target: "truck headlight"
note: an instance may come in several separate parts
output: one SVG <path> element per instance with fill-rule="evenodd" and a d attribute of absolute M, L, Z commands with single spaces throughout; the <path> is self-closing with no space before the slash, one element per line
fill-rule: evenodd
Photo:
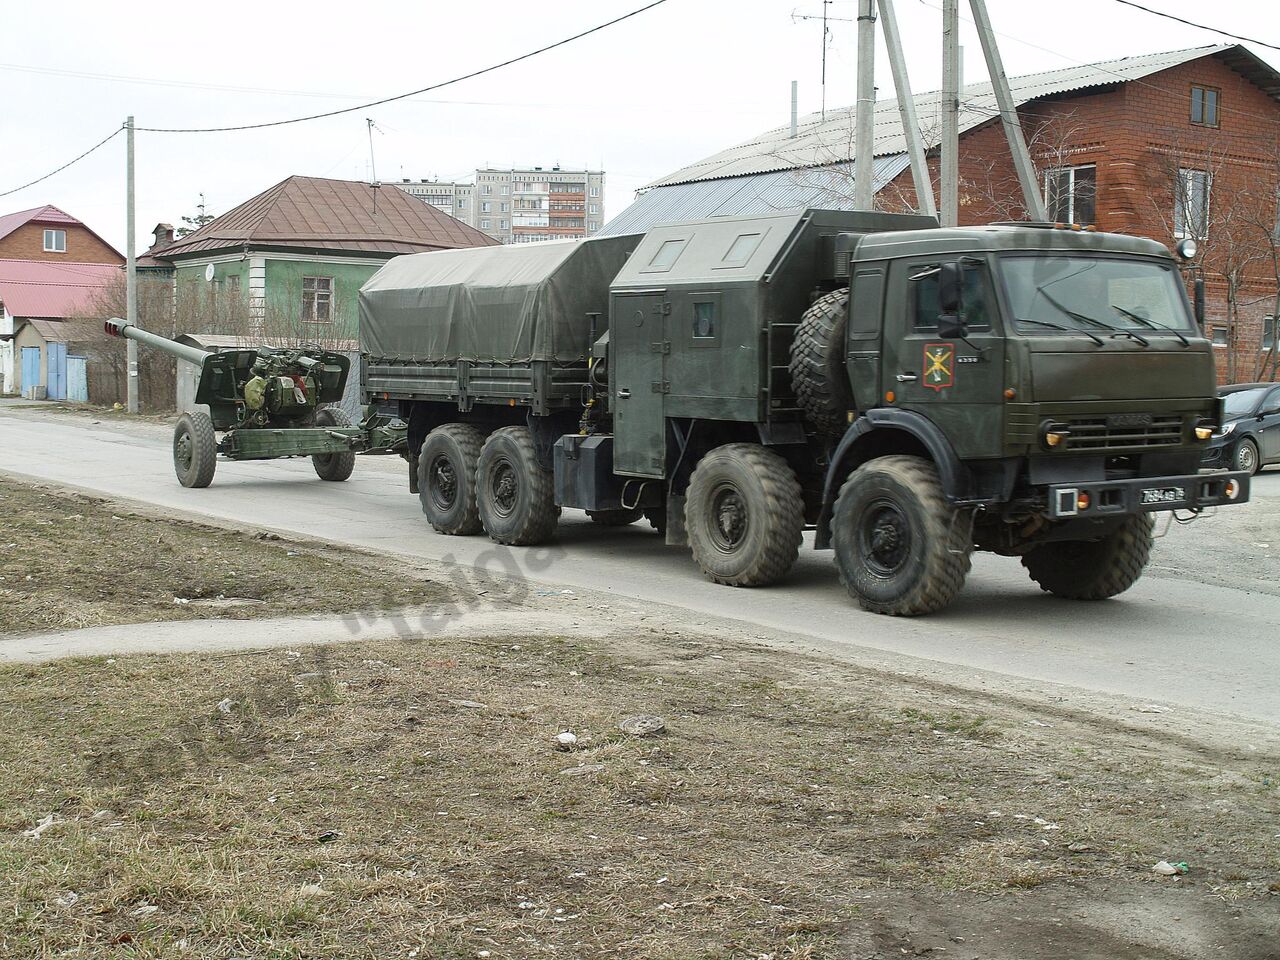
<path fill-rule="evenodd" d="M 1065 424 L 1049 421 L 1045 421 L 1040 428 L 1040 439 L 1043 446 L 1048 449 L 1053 449 L 1065 446 L 1066 441 L 1070 434 L 1069 427 Z"/>

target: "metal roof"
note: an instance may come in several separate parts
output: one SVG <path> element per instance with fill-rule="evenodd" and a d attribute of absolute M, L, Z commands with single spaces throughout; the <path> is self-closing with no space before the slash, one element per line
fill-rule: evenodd
<path fill-rule="evenodd" d="M 245 202 L 156 254 L 165 261 L 249 246 L 397 255 L 443 249 L 495 245 L 498 241 L 393 186 L 375 187 L 364 182 L 292 176 Z"/>
<path fill-rule="evenodd" d="M 689 165 L 651 183 L 643 189 L 801 168 L 821 167 L 851 161 L 856 153 L 853 106 L 808 115 L 799 122 L 797 137 L 791 138 L 789 125 L 776 128 Z M 1274 97 L 1280 98 L 1280 73 L 1240 45 L 1223 44 L 1130 57 L 1009 78 L 1013 99 L 1020 105 L 1046 97 L 1137 80 L 1208 55 L 1218 57 Z M 903 153 L 907 148 L 896 99 L 878 100 L 874 116 L 874 152 L 877 157 Z M 990 81 L 965 85 L 960 114 L 960 133 L 1000 116 Z M 913 95 L 926 146 L 936 145 L 940 126 L 940 92 L 930 91 Z"/>
<path fill-rule="evenodd" d="M 88 307 L 94 297 L 124 277 L 118 264 L 35 261 L 3 259 L 0 263 L 0 302 L 11 316 L 25 318 L 66 318 Z"/>
<path fill-rule="evenodd" d="M 656 224 L 747 215 L 765 215 L 812 207 L 847 210 L 853 209 L 852 194 L 853 164 L 847 163 L 679 184 L 645 192 L 621 213 L 607 223 L 595 236 L 612 236 L 645 232 Z M 873 188 L 878 191 L 908 166 L 905 153 L 875 158 Z"/>
<path fill-rule="evenodd" d="M 60 225 L 64 226 L 80 226 L 120 257 L 121 263 L 126 259 L 99 235 L 81 221 L 52 205 L 44 205 L 39 207 L 0 216 L 0 240 L 28 223 Z"/>

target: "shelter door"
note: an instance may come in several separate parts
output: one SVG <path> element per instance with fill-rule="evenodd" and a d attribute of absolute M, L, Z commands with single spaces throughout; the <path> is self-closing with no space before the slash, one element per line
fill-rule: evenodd
<path fill-rule="evenodd" d="M 667 388 L 665 377 L 665 322 L 670 308 L 664 291 L 647 291 L 631 294 L 615 294 L 612 313 L 610 359 L 610 401 L 614 422 L 614 472 L 625 475 L 662 478 L 665 470 L 665 436 L 664 399 Z"/>
<path fill-rule="evenodd" d="M 24 393 L 30 386 L 37 386 L 42 384 L 42 379 L 40 373 L 40 347 L 22 347 L 21 352 L 21 386 Z"/>

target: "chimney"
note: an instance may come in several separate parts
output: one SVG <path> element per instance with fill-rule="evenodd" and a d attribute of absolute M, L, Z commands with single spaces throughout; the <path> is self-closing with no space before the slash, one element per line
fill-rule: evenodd
<path fill-rule="evenodd" d="M 798 81 L 793 80 L 791 83 L 791 108 L 790 131 L 790 138 L 793 139 L 797 137 L 798 129 Z"/>
<path fill-rule="evenodd" d="M 173 244 L 175 239 L 174 228 L 171 224 L 163 223 L 158 223 L 153 230 L 153 243 L 150 250 L 161 250 Z"/>

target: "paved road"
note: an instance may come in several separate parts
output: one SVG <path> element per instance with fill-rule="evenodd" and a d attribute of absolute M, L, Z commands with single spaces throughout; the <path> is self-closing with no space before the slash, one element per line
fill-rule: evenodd
<path fill-rule="evenodd" d="M 306 460 L 243 464 L 220 462 L 213 486 L 204 490 L 182 489 L 172 475 L 168 427 L 93 422 L 78 417 L 37 414 L 0 404 L 0 469 L 231 521 L 314 536 L 375 550 L 457 562 L 462 576 L 478 563 L 543 582 L 680 607 L 699 617 L 744 621 L 743 636 L 799 635 L 823 647 L 858 645 L 883 662 L 898 654 L 956 667 L 957 678 L 981 671 L 1088 691 L 1192 707 L 1280 724 L 1280 588 L 1280 541 L 1258 540 L 1280 529 L 1280 472 L 1257 477 L 1253 503 L 1168 534 L 1151 572 L 1122 598 L 1094 605 L 1060 601 L 1043 594 L 1028 580 L 1016 560 L 978 554 L 965 591 L 951 608 L 933 617 L 905 620 L 864 614 L 846 598 L 827 554 L 806 548 L 787 583 L 766 589 L 734 590 L 703 581 L 684 549 L 666 547 L 648 528 L 597 529 L 577 512 L 566 513 L 555 546 L 501 551 L 483 538 L 447 538 L 432 533 L 420 514 L 417 498 L 408 494 L 401 459 L 363 457 L 352 480 L 343 484 L 320 483 Z M 1236 551 L 1221 538 L 1237 529 L 1253 540 Z"/>

